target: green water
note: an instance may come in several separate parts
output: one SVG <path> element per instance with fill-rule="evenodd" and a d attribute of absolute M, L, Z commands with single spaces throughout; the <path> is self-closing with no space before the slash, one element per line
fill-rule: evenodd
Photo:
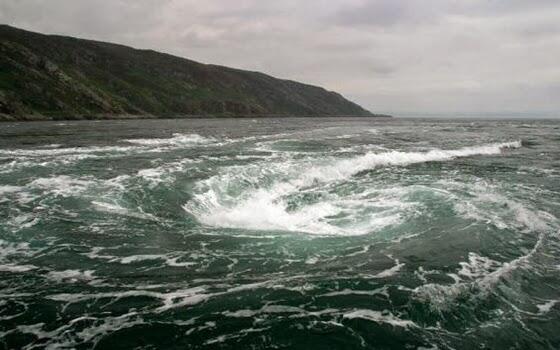
<path fill-rule="evenodd" d="M 560 121 L 489 121 L 338 119 L 321 119 L 159 120 L 8 123 L 0 124 L 0 348 L 5 349 L 362 349 L 560 349 Z"/>

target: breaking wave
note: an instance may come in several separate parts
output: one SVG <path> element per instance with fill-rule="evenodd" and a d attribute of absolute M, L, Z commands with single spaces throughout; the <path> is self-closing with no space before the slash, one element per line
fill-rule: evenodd
<path fill-rule="evenodd" d="M 184 205 L 184 209 L 201 222 L 209 226 L 259 230 L 274 230 L 329 234 L 358 235 L 370 233 L 388 226 L 399 224 L 408 215 L 414 211 L 415 203 L 402 199 L 411 192 L 403 187 L 400 195 L 378 195 L 373 202 L 354 196 L 345 196 L 329 193 L 326 188 L 366 170 L 387 166 L 402 166 L 417 163 L 452 160 L 456 158 L 480 155 L 491 155 L 500 154 L 504 149 L 521 147 L 521 141 L 515 141 L 462 148 L 455 150 L 432 150 L 425 152 L 411 152 L 393 151 L 378 153 L 369 153 L 349 159 L 332 159 L 328 162 L 300 161 L 286 161 L 276 164 L 261 163 L 254 167 L 234 167 L 224 174 L 215 176 L 199 184 L 199 191 L 192 200 Z M 296 200 L 295 209 L 293 204 L 295 196 L 302 193 L 321 196 L 321 201 L 302 204 Z"/>
<path fill-rule="evenodd" d="M 212 138 L 208 138 L 197 134 L 188 134 L 174 133 L 171 138 L 149 138 L 129 139 L 125 140 L 126 142 L 140 145 L 145 146 L 170 146 L 198 144 L 202 144 L 211 142 L 216 141 Z"/>

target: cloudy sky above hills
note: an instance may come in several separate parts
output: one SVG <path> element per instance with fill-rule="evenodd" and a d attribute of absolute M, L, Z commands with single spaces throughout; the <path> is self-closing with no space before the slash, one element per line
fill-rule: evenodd
<path fill-rule="evenodd" d="M 469 113 L 488 112 L 499 113 L 520 112 L 557 113 L 560 109 L 560 0 L 282 0 L 204 0 L 107 0 L 87 1 L 65 0 L 1 0 L 0 5 L 0 22 L 35 31 L 103 40 L 162 51 L 204 62 L 266 72 L 275 76 L 320 85 L 339 92 L 373 111 L 395 113 Z"/>

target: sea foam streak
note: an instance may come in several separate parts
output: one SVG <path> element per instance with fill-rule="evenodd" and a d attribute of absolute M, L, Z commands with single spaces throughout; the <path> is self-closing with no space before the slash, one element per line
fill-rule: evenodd
<path fill-rule="evenodd" d="M 193 200 L 185 205 L 184 209 L 192 214 L 201 222 L 211 226 L 263 230 L 276 230 L 328 234 L 356 235 L 369 233 L 390 225 L 395 225 L 402 221 L 403 216 L 411 204 L 405 203 L 397 196 L 375 198 L 385 210 L 378 210 L 368 214 L 367 218 L 350 216 L 348 221 L 355 222 L 353 226 L 332 224 L 329 218 L 342 214 L 361 211 L 354 204 L 357 198 L 332 196 L 317 203 L 312 203 L 296 209 L 288 210 L 287 196 L 299 193 L 304 189 L 316 188 L 347 179 L 360 172 L 378 167 L 389 166 L 399 166 L 432 161 L 445 161 L 467 156 L 500 154 L 504 148 L 521 148 L 521 141 L 514 142 L 496 143 L 453 150 L 433 150 L 426 152 L 412 152 L 392 151 L 380 153 L 370 153 L 352 158 L 340 160 L 333 159 L 327 164 L 310 161 L 286 162 L 274 165 L 267 163 L 259 164 L 257 168 L 242 168 L 236 167 L 230 172 L 213 177 L 199 184 L 200 193 L 195 195 Z M 246 187 L 246 183 L 253 184 Z"/>
<path fill-rule="evenodd" d="M 206 137 L 196 134 L 185 134 L 175 133 L 172 137 L 168 138 L 132 139 L 121 140 L 132 145 L 120 145 L 77 147 L 60 147 L 60 145 L 48 145 L 41 148 L 19 149 L 0 149 L 0 174 L 24 170 L 31 167 L 54 167 L 70 165 L 84 160 L 106 158 L 116 158 L 125 157 L 134 154 L 150 152 L 155 153 L 169 152 L 178 149 L 208 145 L 215 145 L 217 140 L 211 137 Z"/>
<path fill-rule="evenodd" d="M 131 145 L 127 146 L 97 146 L 81 147 L 53 148 L 51 144 L 43 148 L 23 149 L 6 149 L 0 150 L 0 156 L 11 157 L 15 156 L 34 157 L 45 157 L 66 156 L 92 154 L 121 153 L 139 151 L 145 151 L 146 147 L 166 146 L 177 147 L 187 145 L 195 145 L 211 143 L 216 140 L 209 137 L 204 137 L 197 134 L 185 134 L 175 133 L 171 138 L 129 139 L 123 140 L 136 146 Z"/>
<path fill-rule="evenodd" d="M 200 144 L 209 143 L 215 140 L 211 138 L 207 138 L 197 134 L 186 134 L 174 133 L 171 138 L 157 138 L 135 139 L 130 139 L 124 140 L 127 142 L 144 146 L 175 146 L 179 145 Z"/>

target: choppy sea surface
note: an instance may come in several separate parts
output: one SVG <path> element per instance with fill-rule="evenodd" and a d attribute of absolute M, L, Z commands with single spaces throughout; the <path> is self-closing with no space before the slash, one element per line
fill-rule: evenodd
<path fill-rule="evenodd" d="M 560 121 L 532 120 L 315 119 L 156 120 L 0 123 L 0 349 L 470 349 L 560 349 Z"/>

